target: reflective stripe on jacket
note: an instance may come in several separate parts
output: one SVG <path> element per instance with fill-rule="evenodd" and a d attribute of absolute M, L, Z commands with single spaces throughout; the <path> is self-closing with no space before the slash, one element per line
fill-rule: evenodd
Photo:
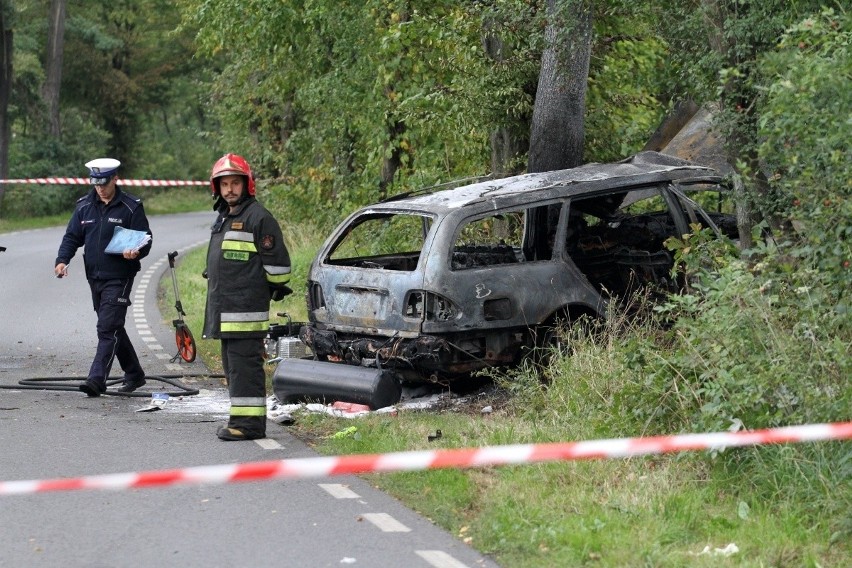
<path fill-rule="evenodd" d="M 278 222 L 255 198 L 249 197 L 240 204 L 235 213 L 230 213 L 226 204 L 221 211 L 212 229 L 207 258 L 208 291 L 203 335 L 207 338 L 262 337 L 266 335 L 269 325 L 269 308 L 272 290 L 289 282 L 290 270 L 290 259 Z"/>

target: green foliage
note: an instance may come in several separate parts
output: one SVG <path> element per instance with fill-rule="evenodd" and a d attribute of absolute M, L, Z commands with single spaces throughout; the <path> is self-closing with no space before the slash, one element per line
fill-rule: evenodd
<path fill-rule="evenodd" d="M 597 17 L 595 24 L 596 41 L 593 47 L 594 58 L 590 67 L 587 98 L 586 137 L 585 155 L 588 161 L 606 162 L 621 159 L 640 150 L 658 125 L 666 108 L 658 98 L 660 93 L 666 93 L 670 87 L 666 82 L 667 48 L 663 39 L 655 34 L 648 15 L 634 13 L 643 9 L 634 7 L 630 12 L 613 8 Z"/>
<path fill-rule="evenodd" d="M 219 152 L 210 146 L 205 129 L 216 127 L 205 118 L 206 88 L 203 83 L 210 69 L 193 66 L 188 32 L 182 35 L 171 33 L 179 18 L 175 5 L 164 0 L 146 0 L 142 2 L 97 2 L 83 9 L 73 3 L 67 7 L 60 112 L 62 131 L 59 141 L 48 138 L 46 109 L 40 94 L 45 77 L 42 62 L 46 45 L 47 2 L 22 2 L 16 14 L 13 87 L 10 111 L 12 134 L 9 153 L 10 177 L 85 176 L 84 163 L 97 156 L 114 156 L 123 162 L 122 176 L 164 179 L 204 179 Z M 75 199 L 89 189 L 84 187 L 26 186 L 9 188 L 0 207 L 0 215 L 42 216 L 69 210 Z"/>
<path fill-rule="evenodd" d="M 742 261 L 732 260 L 710 272 L 700 268 L 694 293 L 674 296 L 657 310 L 675 323 L 662 339 L 636 338 L 628 353 L 628 371 L 633 378 L 619 396 L 618 406 L 657 433 L 685 431 L 721 431 L 739 423 L 750 429 L 843 420 L 852 414 L 852 397 L 845 385 L 852 370 L 849 348 L 852 337 L 848 316 L 833 309 L 837 293 L 823 274 L 811 271 L 786 272 L 765 261 L 752 271 Z"/>
<path fill-rule="evenodd" d="M 826 274 L 839 289 L 847 293 L 852 287 L 852 172 L 852 151 L 849 144 L 849 134 L 852 123 L 852 91 L 849 87 L 852 76 L 852 20 L 848 12 L 826 10 L 790 28 L 782 38 L 777 50 L 767 54 L 763 60 L 767 84 L 766 99 L 759 121 L 761 138 L 760 155 L 771 170 L 770 184 L 776 189 L 777 201 L 766 204 L 790 222 L 797 233 L 790 252 L 808 265 Z"/>
<path fill-rule="evenodd" d="M 366 1 L 355 4 L 324 1 L 294 2 L 283 5 L 272 0 L 251 2 L 198 0 L 184 3 L 184 24 L 199 31 L 197 38 L 201 53 L 225 62 L 224 81 L 215 82 L 212 101 L 224 126 L 222 137 L 233 149 L 251 157 L 261 177 L 269 180 L 270 204 L 287 211 L 291 219 L 317 221 L 330 227 L 353 209 L 395 192 L 486 172 L 490 166 L 490 135 L 499 128 L 511 133 L 523 146 L 528 138 L 543 41 L 543 3 L 512 0 L 488 3 Z M 646 13 L 624 7 L 599 11 L 600 56 L 593 59 L 589 99 L 588 158 L 597 161 L 620 158 L 639 149 L 658 120 L 663 106 L 654 97 L 664 59 L 663 43 L 654 37 Z M 399 158 L 392 189 L 383 186 L 387 158 Z M 510 166 L 522 170 L 526 148 L 520 147 Z M 318 212 L 316 203 L 330 204 Z"/>
<path fill-rule="evenodd" d="M 507 111 L 503 101 L 511 101 L 512 109 L 527 101 L 521 113 L 531 112 L 530 97 L 517 98 L 518 91 L 510 86 L 491 88 L 495 75 L 520 72 L 534 76 L 533 59 L 518 67 L 511 59 L 490 65 L 480 45 L 479 24 L 484 17 L 494 21 L 511 12 L 503 6 L 484 13 L 481 6 L 459 6 L 454 2 L 404 3 L 368 2 L 352 4 L 332 2 L 293 3 L 283 9 L 279 2 L 254 2 L 250 11 L 239 2 L 203 2 L 187 6 L 186 19 L 202 29 L 197 40 L 206 54 L 228 53 L 227 75 L 230 81 L 216 83 L 215 99 L 233 146 L 256 158 L 259 171 L 277 180 L 272 190 L 291 205 L 292 215 L 315 215 L 315 202 L 331 202 L 337 218 L 356 207 L 379 198 L 383 161 L 394 153 L 400 157 L 397 185 L 425 185 L 486 170 L 489 124 L 502 123 Z M 241 37 L 241 42 L 231 45 L 222 38 Z"/>
<path fill-rule="evenodd" d="M 663 245 L 674 253 L 674 261 L 671 273 L 673 278 L 681 277 L 688 287 L 694 279 L 711 274 L 727 265 L 731 258 L 735 258 L 739 254 L 736 246 L 727 238 L 718 236 L 709 228 L 704 228 L 699 224 L 691 224 L 692 233 L 684 235 L 680 239 L 672 237 L 668 238 Z"/>

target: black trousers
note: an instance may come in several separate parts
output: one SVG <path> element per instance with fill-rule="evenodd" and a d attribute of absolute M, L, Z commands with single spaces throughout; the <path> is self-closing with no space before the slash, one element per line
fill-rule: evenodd
<path fill-rule="evenodd" d="M 135 350 L 125 330 L 125 322 L 127 310 L 130 305 L 130 294 L 134 278 L 126 279 L 100 280 L 89 280 L 94 309 L 97 314 L 97 323 L 96 327 L 98 339 L 97 350 L 88 375 L 88 380 L 104 385 L 109 376 L 114 359 L 118 358 L 119 363 L 124 372 L 125 380 L 137 380 L 145 377 Z"/>
<path fill-rule="evenodd" d="M 265 436 L 266 428 L 266 377 L 264 369 L 264 343 L 262 338 L 224 339 L 220 340 L 223 366 L 228 383 L 231 405 L 228 426 L 242 431 L 248 434 Z"/>

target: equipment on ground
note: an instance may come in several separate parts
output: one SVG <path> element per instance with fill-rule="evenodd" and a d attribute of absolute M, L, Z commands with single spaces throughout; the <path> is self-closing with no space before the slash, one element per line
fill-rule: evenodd
<path fill-rule="evenodd" d="M 399 402 L 401 397 L 401 386 L 399 380 L 391 371 L 387 370 L 299 358 L 285 358 L 279 362 L 272 379 L 273 390 L 279 401 L 286 403 L 312 401 L 327 403 L 341 401 L 367 405 L 373 410 L 393 405 Z"/>
<path fill-rule="evenodd" d="M 315 402 L 330 403 L 340 401 L 366 405 L 374 410 L 396 404 L 401 398 L 401 386 L 397 376 L 392 371 L 316 360 L 310 349 L 299 337 L 300 329 L 308 324 L 304 322 L 293 322 L 288 313 L 277 313 L 279 317 L 287 317 L 287 324 L 272 323 L 266 338 L 267 351 L 269 358 L 267 364 L 277 363 L 272 380 L 273 390 L 278 400 L 284 403 L 305 402 Z"/>
<path fill-rule="evenodd" d="M 194 361 L 196 357 L 196 344 L 189 328 L 184 321 L 183 318 L 186 314 L 183 309 L 179 296 L 178 285 L 175 270 L 175 259 L 178 255 L 177 250 L 167 254 L 174 288 L 175 300 L 175 307 L 178 313 L 178 317 L 172 322 L 175 328 L 175 339 L 178 352 L 170 361 L 174 362 L 180 357 L 185 361 L 190 363 Z"/>

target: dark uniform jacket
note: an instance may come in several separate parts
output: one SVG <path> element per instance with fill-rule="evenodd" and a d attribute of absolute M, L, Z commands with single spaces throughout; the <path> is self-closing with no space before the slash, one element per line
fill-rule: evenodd
<path fill-rule="evenodd" d="M 269 327 L 269 309 L 273 294 L 278 300 L 291 291 L 287 286 L 291 270 L 289 254 L 284 242 L 279 224 L 269 211 L 253 197 L 247 197 L 238 207 L 235 213 L 230 213 L 227 203 L 219 208 L 219 216 L 212 229 L 207 258 L 208 293 L 203 334 L 205 338 L 236 338 L 265 337 Z"/>
<path fill-rule="evenodd" d="M 116 226 L 151 233 L 141 199 L 117 189 L 112 200 L 107 205 L 102 202 L 94 189 L 87 195 L 78 200 L 59 249 L 55 264 L 63 263 L 67 265 L 75 255 L 78 248 L 83 245 L 84 263 L 87 279 L 92 280 L 120 279 L 134 277 L 141 267 L 140 260 L 150 252 L 151 241 L 139 250 L 139 256 L 133 260 L 125 259 L 122 255 L 108 254 L 104 252 L 114 233 Z"/>

